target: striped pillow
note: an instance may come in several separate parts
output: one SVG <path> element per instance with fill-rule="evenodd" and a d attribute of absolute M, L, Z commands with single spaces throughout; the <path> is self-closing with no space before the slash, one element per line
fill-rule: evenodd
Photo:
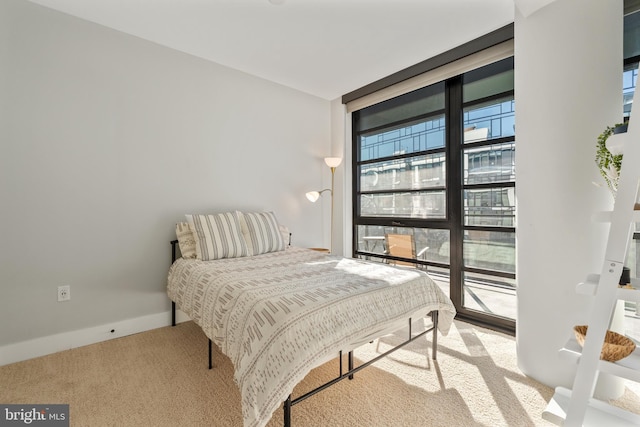
<path fill-rule="evenodd" d="M 273 212 L 255 212 L 253 213 L 240 213 L 245 220 L 240 222 L 243 228 L 243 233 L 251 254 L 256 255 L 271 252 L 281 251 L 285 249 L 285 242 L 279 229 L 279 225 Z"/>
<path fill-rule="evenodd" d="M 249 255 L 249 251 L 246 243 L 241 233 L 239 218 L 236 212 L 228 212 L 226 213 L 203 215 L 186 215 L 187 220 L 195 234 L 197 258 L 204 261 L 225 258 L 243 257 Z"/>

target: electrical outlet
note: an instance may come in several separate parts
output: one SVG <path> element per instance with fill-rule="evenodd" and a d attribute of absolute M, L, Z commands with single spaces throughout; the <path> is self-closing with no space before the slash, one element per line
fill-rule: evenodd
<path fill-rule="evenodd" d="M 63 286 L 59 286 L 58 289 L 58 302 L 66 301 L 70 300 L 71 296 L 70 295 L 70 285 L 65 285 Z"/>

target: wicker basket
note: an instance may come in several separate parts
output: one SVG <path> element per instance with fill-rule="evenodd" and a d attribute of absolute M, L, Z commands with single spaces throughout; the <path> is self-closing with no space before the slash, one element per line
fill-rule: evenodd
<path fill-rule="evenodd" d="M 636 344 L 629 338 L 607 329 L 604 343 L 602 347 L 600 358 L 607 361 L 612 362 L 618 361 L 631 354 L 635 350 Z M 585 337 L 587 330 L 587 326 L 585 325 L 574 326 L 575 336 L 580 346 L 584 346 Z"/>

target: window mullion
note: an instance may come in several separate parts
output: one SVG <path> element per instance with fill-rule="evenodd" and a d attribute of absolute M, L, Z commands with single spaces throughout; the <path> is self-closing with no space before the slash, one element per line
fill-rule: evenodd
<path fill-rule="evenodd" d="M 458 311 L 463 306 L 462 281 L 463 253 L 462 240 L 462 173 L 461 169 L 462 161 L 461 157 L 462 125 L 462 80 L 460 76 L 446 80 L 446 111 L 445 118 L 446 122 L 447 160 L 447 200 L 448 218 L 450 233 L 450 297 Z"/>

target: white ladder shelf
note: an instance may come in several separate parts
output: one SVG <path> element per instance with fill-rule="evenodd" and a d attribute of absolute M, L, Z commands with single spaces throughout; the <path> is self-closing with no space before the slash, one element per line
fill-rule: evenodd
<path fill-rule="evenodd" d="M 544 419 L 565 426 L 622 426 L 633 425 L 640 426 L 640 416 L 620 409 L 592 397 L 599 371 L 640 382 L 640 349 L 621 361 L 612 363 L 600 360 L 600 353 L 616 302 L 620 299 L 640 302 L 640 290 L 619 289 L 618 284 L 634 227 L 634 223 L 640 221 L 640 211 L 635 210 L 640 179 L 640 124 L 630 120 L 627 133 L 611 135 L 607 141 L 608 147 L 612 143 L 619 147 L 623 147 L 624 157 L 613 211 L 596 215 L 595 220 L 610 222 L 610 227 L 604 259 L 600 273 L 589 275 L 584 283 L 578 284 L 576 291 L 583 294 L 593 295 L 594 299 L 593 309 L 589 316 L 588 329 L 583 348 L 573 339 L 569 339 L 564 348 L 560 350 L 560 355 L 564 358 L 578 364 L 576 375 L 571 391 L 559 386 L 542 415 Z"/>

